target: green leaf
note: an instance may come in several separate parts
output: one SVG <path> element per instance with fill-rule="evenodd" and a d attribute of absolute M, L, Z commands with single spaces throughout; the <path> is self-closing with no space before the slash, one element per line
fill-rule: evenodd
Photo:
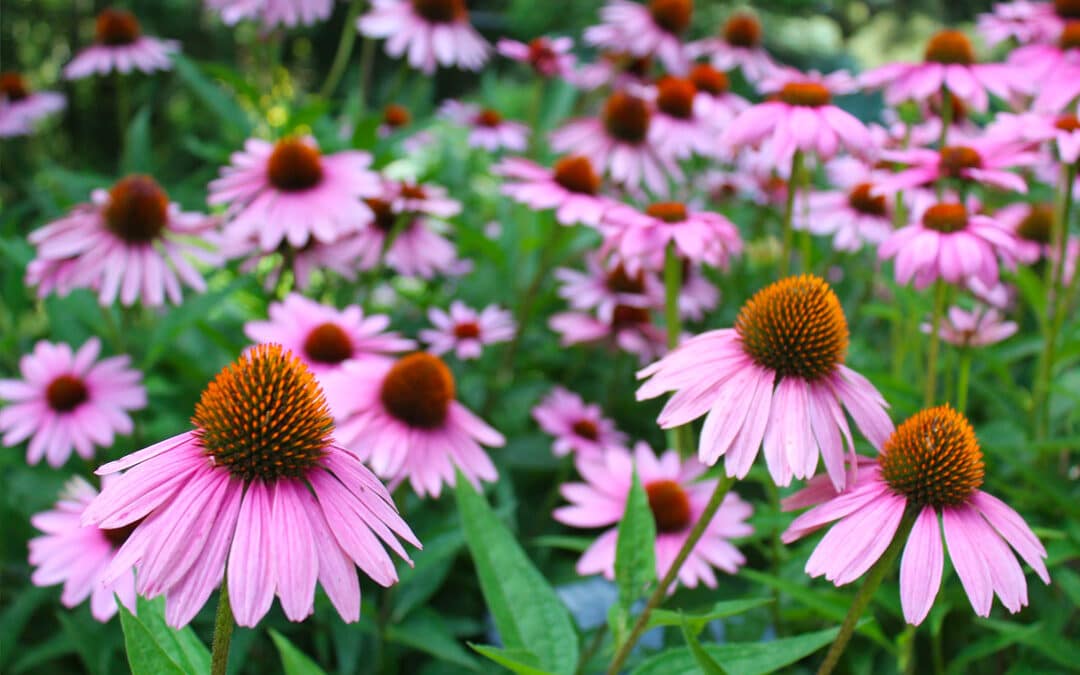
<path fill-rule="evenodd" d="M 553 675 L 549 672 L 534 666 L 538 661 L 535 655 L 525 650 L 511 649 L 501 649 L 491 646 L 468 643 L 470 647 L 482 655 L 495 662 L 520 675 Z"/>
<path fill-rule="evenodd" d="M 138 596 L 137 601 L 138 618 L 151 633 L 159 644 L 166 652 L 187 673 L 204 673 L 209 670 L 211 658 L 209 651 L 189 626 L 179 630 L 168 627 L 164 615 L 164 598 L 160 597 L 151 601 Z"/>
<path fill-rule="evenodd" d="M 270 628 L 269 633 L 279 653 L 283 670 L 285 675 L 325 675 L 325 671 L 318 666 L 313 660 L 294 645 L 284 636 Z"/>
<path fill-rule="evenodd" d="M 145 104 L 136 114 L 130 123 L 125 133 L 125 140 L 121 165 L 124 173 L 152 173 L 152 145 L 150 131 L 151 106 Z"/>
<path fill-rule="evenodd" d="M 250 130 L 251 125 L 245 112 L 232 97 L 227 94 L 224 90 L 204 74 L 198 65 L 183 55 L 175 54 L 172 58 L 178 75 L 192 91 L 225 125 L 245 134 Z"/>
<path fill-rule="evenodd" d="M 537 657 L 539 667 L 558 673 L 572 674 L 576 667 L 579 651 L 577 634 L 568 611 L 550 586 L 484 499 L 472 486 L 466 478 L 458 473 L 456 495 L 467 544 L 473 558 L 483 595 L 506 648 L 529 651 Z"/>
<path fill-rule="evenodd" d="M 687 621 L 683 621 L 681 627 L 682 633 L 692 656 L 703 674 L 706 675 L 727 675 L 726 671 L 708 654 L 697 639 L 697 635 L 700 630 L 693 630 Z"/>
<path fill-rule="evenodd" d="M 628 610 L 650 584 L 656 580 L 655 546 L 656 534 L 655 521 L 648 501 L 648 497 L 635 470 L 632 479 L 632 485 L 618 530 L 616 548 L 615 577 L 620 605 Z"/>
<path fill-rule="evenodd" d="M 687 621 L 698 634 L 705 624 L 715 620 L 737 615 L 758 607 L 772 603 L 772 598 L 753 598 L 718 602 L 705 612 L 685 614 L 681 612 L 659 609 L 653 611 L 647 624 L 647 629 L 663 626 L 678 626 Z"/>
<path fill-rule="evenodd" d="M 185 675 L 184 669 L 174 660 L 170 656 L 158 642 L 153 634 L 142 621 L 121 605 L 119 609 L 122 629 L 124 634 L 126 655 L 133 675 Z"/>
<path fill-rule="evenodd" d="M 480 665 L 458 642 L 445 625 L 439 615 L 428 609 L 416 613 L 401 623 L 388 626 L 385 639 L 429 653 L 443 663 L 452 663 L 476 671 L 481 670 Z"/>

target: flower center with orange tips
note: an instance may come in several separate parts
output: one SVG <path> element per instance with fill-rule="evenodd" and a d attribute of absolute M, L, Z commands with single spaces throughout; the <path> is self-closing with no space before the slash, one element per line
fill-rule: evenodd
<path fill-rule="evenodd" d="M 689 79 L 698 90 L 713 96 L 719 96 L 727 93 L 730 89 L 730 81 L 726 73 L 716 69 L 707 64 L 696 64 L 691 69 L 688 76 Z"/>
<path fill-rule="evenodd" d="M 1052 205 L 1031 205 L 1028 213 L 1017 227 L 1017 235 L 1024 240 L 1044 244 L 1050 243 L 1055 216 Z"/>
<path fill-rule="evenodd" d="M 875 196 L 871 194 L 873 187 L 872 183 L 861 183 L 849 192 L 848 198 L 849 206 L 857 212 L 872 216 L 883 217 L 887 215 L 887 206 L 885 196 Z"/>
<path fill-rule="evenodd" d="M 320 151 L 298 139 L 284 139 L 277 142 L 268 160 L 267 172 L 270 183 L 279 190 L 287 192 L 297 192 L 309 189 L 319 184 L 323 177 L 323 172 Z"/>
<path fill-rule="evenodd" d="M 923 226 L 929 229 L 946 234 L 955 232 L 965 229 L 968 223 L 968 215 L 965 206 L 959 203 L 940 203 L 929 207 L 925 212 L 922 219 Z"/>
<path fill-rule="evenodd" d="M 558 160 L 553 167 L 554 171 L 553 177 L 555 182 L 562 187 L 571 192 L 590 195 L 595 195 L 599 192 L 601 181 L 600 177 L 594 169 L 591 162 L 587 157 L 576 155 L 568 155 Z"/>
<path fill-rule="evenodd" d="M 739 13 L 730 17 L 724 25 L 722 33 L 724 41 L 733 47 L 754 48 L 761 44 L 762 36 L 762 30 L 760 22 L 752 15 L 744 13 Z"/>
<path fill-rule="evenodd" d="M 967 419 L 949 406 L 945 405 L 921 411 L 899 425 L 884 445 L 878 459 L 883 480 L 896 492 L 920 507 L 930 506 L 935 508 L 964 504 L 983 483 L 984 465 L 981 451 L 973 429 Z"/>
<path fill-rule="evenodd" d="M 657 202 L 648 206 L 645 211 L 647 215 L 667 223 L 677 223 L 686 221 L 688 217 L 686 206 L 680 202 Z"/>
<path fill-rule="evenodd" d="M 397 219 L 397 215 L 393 212 L 391 204 L 387 201 L 377 198 L 365 198 L 363 201 L 373 213 L 373 225 L 378 229 L 384 232 L 390 232 L 393 228 Z"/>
<path fill-rule="evenodd" d="M 154 179 L 140 174 L 119 180 L 109 191 L 109 200 L 103 211 L 104 223 L 109 231 L 128 244 L 147 244 L 158 238 L 167 225 L 169 204 L 167 195 Z"/>
<path fill-rule="evenodd" d="M 773 371 L 780 377 L 796 377 L 811 382 L 830 376 L 844 362 L 849 340 L 848 326 L 839 300 L 826 281 L 814 275 L 803 275 L 782 279 L 767 286 L 751 297 L 741 309 L 735 323 L 735 329 L 741 338 L 744 352 L 758 365 Z"/>
<path fill-rule="evenodd" d="M 254 347 L 220 372 L 202 393 L 192 418 L 195 436 L 215 465 L 222 466 L 239 479 L 271 481 L 281 478 L 300 478 L 324 457 L 331 442 L 334 423 L 322 390 L 311 372 L 295 355 L 276 344 L 262 344 Z"/>
<path fill-rule="evenodd" d="M 1073 114 L 1066 114 L 1058 117 L 1055 121 L 1055 128 L 1062 131 L 1069 132 L 1073 132 L 1080 131 L 1080 118 Z"/>
<path fill-rule="evenodd" d="M 644 292 L 644 272 L 640 270 L 636 276 L 630 276 L 624 266 L 620 263 L 611 270 L 607 275 L 605 279 L 605 285 L 608 290 L 614 293 L 619 293 L 640 294 Z"/>
<path fill-rule="evenodd" d="M 95 25 L 95 40 L 100 44 L 115 46 L 128 45 L 134 43 L 139 37 L 141 33 L 139 22 L 130 11 L 109 8 L 102 11 L 97 15 Z"/>
<path fill-rule="evenodd" d="M 462 322 L 455 325 L 453 331 L 455 338 L 460 339 L 476 339 L 480 337 L 481 330 L 479 325 L 475 322 L 471 321 Z"/>
<path fill-rule="evenodd" d="M 649 506 L 655 521 L 657 533 L 676 533 L 684 530 L 691 525 L 691 511 L 688 493 L 675 481 L 670 479 L 650 482 L 644 486 L 648 499 Z"/>
<path fill-rule="evenodd" d="M 690 24 L 693 10 L 693 0 L 652 0 L 649 5 L 649 11 L 653 20 L 660 28 L 673 35 L 681 34 Z"/>
<path fill-rule="evenodd" d="M 1055 0 L 1053 4 L 1055 12 L 1059 17 L 1066 19 L 1080 19 L 1080 0 Z"/>
<path fill-rule="evenodd" d="M 50 382 L 46 389 L 45 396 L 47 403 L 52 410 L 59 413 L 70 412 L 89 399 L 88 389 L 82 379 L 74 375 L 66 374 L 57 377 Z"/>
<path fill-rule="evenodd" d="M 384 108 L 383 115 L 383 122 L 389 127 L 395 129 L 403 127 L 407 125 L 411 122 L 411 113 L 403 106 L 396 104 L 389 104 Z"/>
<path fill-rule="evenodd" d="M 693 115 L 693 104 L 698 89 L 690 79 L 668 76 L 664 76 L 657 84 L 657 96 L 656 103 L 659 110 L 672 117 L 680 119 L 690 119 Z"/>
<path fill-rule="evenodd" d="M 581 419 L 572 424 L 572 429 L 575 435 L 591 441 L 596 441 L 599 437 L 599 430 L 597 426 L 593 421 L 586 419 Z"/>
<path fill-rule="evenodd" d="M 966 146 L 945 146 L 939 150 L 939 169 L 941 173 L 951 178 L 962 178 L 964 170 L 981 168 L 982 162 L 981 155 L 973 148 Z"/>
<path fill-rule="evenodd" d="M 502 115 L 497 111 L 490 109 L 483 109 L 475 117 L 474 122 L 476 125 L 489 128 L 498 126 L 502 123 L 503 119 Z"/>
<path fill-rule="evenodd" d="M 807 107 L 822 107 L 831 103 L 831 93 L 823 84 L 812 82 L 789 82 L 782 87 L 776 95 L 777 99 L 789 105 Z"/>
<path fill-rule="evenodd" d="M 14 102 L 26 99 L 30 94 L 24 78 L 18 73 L 11 71 L 0 73 L 0 94 L 10 102 Z"/>
<path fill-rule="evenodd" d="M 946 64 L 970 65 L 975 63 L 975 54 L 970 41 L 964 33 L 957 30 L 947 29 L 938 32 L 929 39 L 924 54 L 925 61 Z"/>
<path fill-rule="evenodd" d="M 414 12 L 427 21 L 433 23 L 449 23 L 465 19 L 467 15 L 465 0 L 411 0 L 411 5 Z"/>
<path fill-rule="evenodd" d="M 619 91 L 612 94 L 605 103 L 602 116 L 604 126 L 608 134 L 620 141 L 635 144 L 640 143 L 646 139 L 651 120 L 651 113 L 645 101 L 625 92 Z"/>
<path fill-rule="evenodd" d="M 650 323 L 651 319 L 650 313 L 647 309 L 620 304 L 615 306 L 613 310 L 611 324 L 615 330 L 620 330 L 626 328 L 630 328 Z"/>
<path fill-rule="evenodd" d="M 450 405 L 455 398 L 455 383 L 452 373 L 440 358 L 424 352 L 417 352 L 399 359 L 384 377 L 380 393 L 381 402 L 390 415 L 409 426 L 424 429 L 434 429 L 442 426 L 448 414 Z"/>
<path fill-rule="evenodd" d="M 330 322 L 326 322 L 317 326 L 309 333 L 304 342 L 303 349 L 306 356 L 313 362 L 328 364 L 338 364 L 350 358 L 353 353 L 353 345 L 347 333 L 337 324 Z"/>

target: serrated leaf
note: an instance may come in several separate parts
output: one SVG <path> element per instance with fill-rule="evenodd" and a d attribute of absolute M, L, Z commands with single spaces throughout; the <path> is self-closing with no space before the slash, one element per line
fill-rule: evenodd
<path fill-rule="evenodd" d="M 325 675 L 325 671 L 316 664 L 313 660 L 294 645 L 284 636 L 270 628 L 269 633 L 279 653 L 283 670 L 285 675 Z"/>
<path fill-rule="evenodd" d="M 772 598 L 752 598 L 718 602 L 706 611 L 698 613 L 685 613 L 661 609 L 654 610 L 647 624 L 647 629 L 663 626 L 678 626 L 688 621 L 692 628 L 697 628 L 698 633 L 705 624 L 712 621 L 740 614 L 750 610 L 773 602 Z"/>
<path fill-rule="evenodd" d="M 620 605 L 628 610 L 638 598 L 642 596 L 649 584 L 656 580 L 655 544 L 656 538 L 655 520 L 649 505 L 648 498 L 635 469 L 632 479 L 632 483 L 623 516 L 618 528 L 616 547 L 615 577 Z"/>
<path fill-rule="evenodd" d="M 501 649 L 491 646 L 468 643 L 471 648 L 487 658 L 520 675 L 553 675 L 550 672 L 534 666 L 538 660 L 536 656 L 527 650 L 511 649 Z"/>
<path fill-rule="evenodd" d="M 506 648 L 529 651 L 537 657 L 539 667 L 558 673 L 572 674 L 575 670 L 579 651 L 577 634 L 568 611 L 559 598 L 485 500 L 472 486 L 466 478 L 458 473 L 456 495 L 467 544 L 474 561 L 482 592 Z"/>
<path fill-rule="evenodd" d="M 119 609 L 121 624 L 124 635 L 126 656 L 133 675 L 185 675 L 184 669 L 168 655 L 145 624 L 122 605 Z"/>
<path fill-rule="evenodd" d="M 688 622 L 684 621 L 681 625 L 681 630 L 690 652 L 701 671 L 705 675 L 727 675 L 726 671 L 708 654 L 697 639 L 697 635 L 701 629 L 695 630 L 690 626 Z"/>

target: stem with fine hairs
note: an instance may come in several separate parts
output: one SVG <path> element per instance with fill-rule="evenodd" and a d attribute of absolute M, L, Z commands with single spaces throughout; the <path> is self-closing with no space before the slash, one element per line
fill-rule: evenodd
<path fill-rule="evenodd" d="M 211 675 L 225 675 L 227 671 L 228 655 L 235 623 L 228 594 L 227 582 L 223 579 L 220 589 L 212 643 L 211 664 Z"/>

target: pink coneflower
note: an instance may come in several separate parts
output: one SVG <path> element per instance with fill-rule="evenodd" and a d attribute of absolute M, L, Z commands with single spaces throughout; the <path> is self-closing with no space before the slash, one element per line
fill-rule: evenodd
<path fill-rule="evenodd" d="M 1015 237 L 991 216 L 970 212 L 964 204 L 954 201 L 936 202 L 926 198 L 913 204 L 912 219 L 908 225 L 893 232 L 878 248 L 879 258 L 883 260 L 894 258 L 895 277 L 898 283 L 905 284 L 913 280 L 916 288 L 921 290 L 940 278 L 951 284 L 960 284 L 972 275 L 988 286 L 996 285 L 999 277 L 998 257 L 1011 261 L 1010 252 L 1015 245 Z"/>
<path fill-rule="evenodd" d="M 844 157 L 833 160 L 827 167 L 831 183 L 836 189 L 815 191 L 806 196 L 806 202 L 796 203 L 792 227 L 818 235 L 832 235 L 835 250 L 855 252 L 865 245 L 878 245 L 892 232 L 893 196 L 878 195 L 873 193 L 877 181 L 882 178 L 882 173 L 856 158 Z"/>
<path fill-rule="evenodd" d="M 127 540 L 133 528 L 105 529 L 80 524 L 82 514 L 99 492 L 81 477 L 75 476 L 67 482 L 53 510 L 38 513 L 31 518 L 31 524 L 44 534 L 29 540 L 29 563 L 36 568 L 30 578 L 32 584 L 40 587 L 64 583 L 60 601 L 65 607 L 75 608 L 89 597 L 92 617 L 101 622 L 106 622 L 118 612 L 117 598 L 131 613 L 136 611 L 135 577 L 130 568 L 107 584 L 103 578 L 105 570 L 116 554 L 117 549 Z"/>
<path fill-rule="evenodd" d="M 1053 204 L 1034 204 L 1018 203 L 1011 204 L 994 211 L 993 217 L 1000 226 L 1013 233 L 1015 237 L 1014 245 L 1003 253 L 1023 264 L 1030 265 L 1035 263 L 1049 252 L 1055 217 Z"/>
<path fill-rule="evenodd" d="M 989 102 L 988 92 L 1006 100 L 1017 91 L 1019 78 L 1010 65 L 994 63 L 978 64 L 971 42 L 963 32 L 948 29 L 940 31 L 931 37 L 927 44 L 923 63 L 890 63 L 862 74 L 859 79 L 860 86 L 871 89 L 884 89 L 886 102 L 894 106 L 908 100 L 922 102 L 945 89 L 978 112 L 985 112 Z"/>
<path fill-rule="evenodd" d="M 513 338 L 517 328 L 511 312 L 502 309 L 495 305 L 491 305 L 478 312 L 456 299 L 450 306 L 448 312 L 435 308 L 429 309 L 428 316 L 435 329 L 420 330 L 419 338 L 428 345 L 428 351 L 438 357 L 452 350 L 459 360 L 479 359 L 484 345 L 508 341 Z"/>
<path fill-rule="evenodd" d="M 573 40 L 568 37 L 560 37 L 550 38 L 542 36 L 525 43 L 505 38 L 499 39 L 495 47 L 498 53 L 513 60 L 527 64 L 539 75 L 546 78 L 565 77 L 573 73 L 576 58 L 570 51 L 573 46 Z"/>
<path fill-rule="evenodd" d="M 369 38 L 386 38 L 385 50 L 390 57 L 399 58 L 406 54 L 409 65 L 429 75 L 434 73 L 438 64 L 445 67 L 455 66 L 468 70 L 479 70 L 487 60 L 490 46 L 470 24 L 465 0 L 373 0 L 370 10 L 358 20 L 358 30 Z"/>
<path fill-rule="evenodd" d="M 1072 164 L 1080 160 L 1080 120 L 1076 113 L 1050 114 L 1035 112 L 1018 114 L 1000 113 L 986 129 L 986 137 L 1005 144 L 1022 147 L 1028 144 L 1052 143 L 1058 159 L 1065 164 Z"/>
<path fill-rule="evenodd" d="M 845 488 L 844 445 L 853 461 L 855 452 L 844 411 L 845 407 L 862 433 L 878 448 L 893 430 L 882 396 L 867 379 L 844 365 L 849 335 L 846 319 L 837 296 L 823 279 L 810 275 L 785 278 L 760 290 L 742 307 L 733 328 L 710 331 L 687 340 L 671 354 L 639 372 L 638 378 L 651 378 L 638 389 L 637 398 L 643 400 L 675 391 L 657 420 L 663 428 L 679 427 L 707 413 L 699 445 L 699 460 L 712 466 L 723 455 L 727 476 L 745 477 L 764 441 L 765 460 L 775 483 L 786 487 L 793 477 L 804 479 L 814 475 L 820 453 L 831 481 L 838 490 Z"/>
<path fill-rule="evenodd" d="M 1062 20 L 1054 13 L 1054 2 L 1030 2 L 1026 0 L 1013 0 L 1009 2 L 999 2 L 994 4 L 991 12 L 979 14 L 977 18 L 977 30 L 989 47 L 993 47 L 1012 38 L 1020 45 L 1049 42 L 1061 32 Z"/>
<path fill-rule="evenodd" d="M 334 0 L 206 0 L 207 6 L 221 15 L 223 21 L 230 25 L 246 19 L 260 20 L 265 27 L 270 28 L 280 25 L 291 27 L 299 25 L 311 25 L 329 18 L 334 8 Z"/>
<path fill-rule="evenodd" d="M 1034 164 L 1038 159 L 1036 155 L 1028 151 L 1023 145 L 994 138 L 986 137 L 977 139 L 960 140 L 939 149 L 915 148 L 907 150 L 884 151 L 881 156 L 884 160 L 905 164 L 909 167 L 892 176 L 885 177 L 879 181 L 874 190 L 875 194 L 886 194 L 915 187 L 928 186 L 942 179 L 980 183 L 1008 191 L 1027 193 L 1027 184 L 1023 177 L 1009 170 Z"/>
<path fill-rule="evenodd" d="M 650 309 L 619 304 L 612 309 L 610 318 L 599 318 L 591 314 L 582 312 L 564 312 L 551 316 L 548 323 L 551 329 L 560 334 L 560 345 L 565 346 L 586 343 L 601 343 L 637 356 L 643 364 L 655 359 L 666 352 L 667 333 L 653 324 Z"/>
<path fill-rule="evenodd" d="M 555 209 L 556 220 L 564 225 L 585 224 L 594 227 L 599 226 L 605 213 L 616 203 L 600 193 L 601 179 L 589 158 L 579 155 L 568 155 L 559 159 L 550 170 L 529 160 L 521 158 L 505 158 L 491 170 L 506 179 L 502 191 L 516 201 L 538 210 Z"/>
<path fill-rule="evenodd" d="M 717 307 L 720 299 L 720 292 L 702 273 L 701 266 L 691 264 L 684 259 L 681 277 L 681 285 L 678 300 L 678 306 L 681 317 L 692 321 L 699 321 L 704 319 L 705 315 Z"/>
<path fill-rule="evenodd" d="M 399 104 L 392 103 L 385 106 L 383 110 L 382 122 L 377 129 L 377 135 L 380 137 L 386 137 L 398 132 L 406 128 L 412 123 L 413 119 L 409 109 L 404 106 Z"/>
<path fill-rule="evenodd" d="M 627 206 L 611 210 L 605 217 L 605 222 L 613 231 L 605 245 L 617 248 L 620 257 L 632 268 L 642 264 L 651 269 L 660 269 L 667 246 L 671 243 L 682 258 L 698 263 L 705 263 L 722 269 L 726 268 L 731 256 L 741 253 L 742 242 L 737 229 L 726 217 L 718 213 L 690 210 L 682 202 L 653 202 L 642 212 Z"/>
<path fill-rule="evenodd" d="M 680 74 L 685 73 L 689 63 L 681 37 L 692 21 L 693 0 L 650 0 L 647 6 L 625 0 L 610 0 L 599 12 L 603 23 L 586 29 L 584 37 L 591 44 L 610 49 L 627 50 L 634 56 L 655 56 L 669 72 Z"/>
<path fill-rule="evenodd" d="M 763 30 L 756 16 L 742 12 L 736 12 L 724 23 L 717 37 L 708 38 L 688 45 L 688 51 L 692 57 L 705 56 L 709 57 L 714 67 L 722 71 L 727 71 L 739 68 L 750 83 L 756 83 L 772 75 L 778 67 L 762 45 Z"/>
<path fill-rule="evenodd" d="M 0 72 L 0 138 L 29 135 L 40 120 L 64 109 L 66 105 L 66 99 L 61 93 L 46 91 L 32 92 L 21 74 L 13 71 Z"/>
<path fill-rule="evenodd" d="M 681 460 L 675 451 L 669 450 L 657 457 L 646 443 L 638 442 L 632 453 L 624 449 L 609 449 L 601 455 L 578 455 L 576 466 L 586 482 L 565 484 L 559 489 L 571 504 L 554 510 L 554 518 L 564 524 L 579 528 L 611 527 L 594 541 L 578 561 L 576 568 L 580 575 L 602 574 L 609 579 L 614 579 L 617 525 L 623 518 L 635 471 L 646 493 L 656 528 L 655 557 L 657 578 L 664 578 L 692 528 L 700 518 L 716 485 L 716 480 L 698 480 L 707 468 L 694 459 Z M 752 515 L 753 507 L 734 494 L 729 492 L 679 571 L 678 582 L 691 589 L 701 583 L 713 589 L 718 584 L 712 568 L 734 575 L 746 559 L 729 540 L 753 534 L 753 528 L 745 521 Z"/>
<path fill-rule="evenodd" d="M 277 286 L 282 274 L 287 268 L 291 269 L 296 289 L 304 290 L 309 288 L 316 272 L 333 272 L 350 281 L 355 281 L 358 268 L 358 261 L 368 254 L 367 244 L 359 234 L 346 235 L 329 244 L 312 239 L 298 250 L 283 243 L 276 251 L 265 252 L 260 248 L 257 234 L 246 239 L 224 241 L 221 252 L 226 259 L 244 258 L 238 269 L 246 274 L 258 272 L 264 260 L 272 260 L 274 265 L 264 278 L 264 288 L 272 292 Z"/>
<path fill-rule="evenodd" d="M 942 525 L 950 559 L 977 616 L 989 616 L 994 593 L 1013 614 L 1028 603 L 1025 577 L 1010 547 L 1048 584 L 1049 576 L 1044 562 L 1047 552 L 1020 516 L 1002 501 L 980 490 L 984 476 L 983 457 L 973 430 L 964 416 L 946 405 L 921 411 L 900 425 L 886 441 L 875 464 L 861 466 L 852 487 L 796 518 L 781 537 L 788 544 L 836 520 L 806 563 L 806 573 L 813 577 L 822 576 L 840 587 L 859 578 L 882 556 L 896 535 L 904 516 L 915 520 L 903 552 L 899 576 L 901 603 L 905 620 L 916 626 L 926 618 L 940 586 L 945 552 L 941 540 Z"/>
<path fill-rule="evenodd" d="M 694 105 L 701 108 L 703 114 L 714 130 L 721 131 L 741 112 L 751 105 L 747 100 L 731 92 L 730 79 L 726 73 L 707 64 L 702 63 L 693 65 L 687 76 L 698 90 Z M 716 152 L 715 146 L 711 151 Z"/>
<path fill-rule="evenodd" d="M 532 409 L 532 416 L 544 432 L 555 437 L 551 448 L 555 455 L 561 457 L 574 452 L 581 454 L 596 455 L 609 449 L 626 447 L 627 436 L 615 428 L 615 423 L 604 415 L 598 404 L 586 404 L 579 395 L 558 385 Z"/>
<path fill-rule="evenodd" d="M 664 156 L 686 159 L 694 154 L 704 157 L 714 156 L 717 150 L 713 131 L 726 120 L 719 119 L 724 111 L 714 110 L 708 98 L 699 94 L 695 83 L 687 77 L 663 76 L 647 94 L 654 102 L 655 108 L 649 131 L 649 139 Z"/>
<path fill-rule="evenodd" d="M 50 466 L 61 467 L 74 451 L 85 460 L 93 458 L 95 445 L 106 448 L 112 445 L 115 433 L 130 434 L 134 426 L 128 412 L 146 407 L 146 391 L 142 385 L 140 372 L 130 368 L 130 357 L 123 355 L 96 361 L 100 351 L 100 341 L 92 337 L 75 352 L 67 344 L 39 341 L 31 354 L 24 355 L 20 361 L 21 380 L 0 379 L 0 397 L 10 402 L 0 413 L 0 431 L 4 432 L 3 445 L 13 446 L 29 438 L 27 461 L 35 465 L 44 457 Z"/>
<path fill-rule="evenodd" d="M 555 271 L 555 276 L 560 283 L 558 293 L 575 310 L 595 310 L 601 320 L 610 321 L 616 307 L 621 306 L 643 309 L 663 307 L 664 298 L 663 285 L 652 272 L 638 266 L 634 273 L 628 272 L 625 264 L 616 256 L 605 257 L 600 252 L 591 252 L 585 256 L 585 272 L 567 268 L 560 268 Z"/>
<path fill-rule="evenodd" d="M 467 271 L 467 263 L 459 259 L 454 245 L 435 230 L 442 225 L 433 219 L 410 212 L 396 213 L 391 203 L 380 198 L 370 198 L 363 201 L 375 216 L 355 239 L 361 252 L 357 264 L 360 269 L 374 269 L 381 261 L 404 276 L 414 276 L 427 279 L 439 275 L 457 275 Z"/>
<path fill-rule="evenodd" d="M 422 351 L 397 359 L 376 359 L 345 364 L 344 373 L 328 383 L 328 396 L 338 419 L 340 439 L 352 446 L 358 457 L 369 464 L 378 474 L 396 484 L 407 479 L 418 496 L 440 497 L 443 485 L 455 486 L 455 471 L 459 470 L 475 486 L 481 480 L 492 482 L 497 479 L 496 469 L 481 445 L 495 448 L 504 445 L 505 438 L 456 400 L 456 388 L 453 374 L 439 357 Z"/>
<path fill-rule="evenodd" d="M 997 310 L 978 307 L 970 312 L 954 305 L 948 311 L 938 330 L 939 337 L 944 341 L 960 347 L 982 347 L 1002 341 L 1016 333 L 1019 328 L 1015 322 L 1002 320 L 1001 314 Z M 928 323 L 924 323 L 919 327 L 923 333 L 929 334 L 933 327 Z"/>
<path fill-rule="evenodd" d="M 262 251 L 273 251 L 284 242 L 296 248 L 302 247 L 312 239 L 327 243 L 359 230 L 371 220 L 371 214 L 360 199 L 378 194 L 381 188 L 378 177 L 368 169 L 372 158 L 365 152 L 345 151 L 329 155 L 322 155 L 312 138 L 287 138 L 273 143 L 257 139 L 247 140 L 243 151 L 232 154 L 230 165 L 222 169 L 220 178 L 210 182 L 208 202 L 213 205 L 228 205 L 225 235 L 231 239 L 248 239 L 256 235 Z"/>
<path fill-rule="evenodd" d="M 170 70 L 172 66 L 171 54 L 180 50 L 179 42 L 143 35 L 139 22 L 131 12 L 107 7 L 97 15 L 95 27 L 95 44 L 80 51 L 73 60 L 64 67 L 64 76 L 68 79 L 78 79 L 97 74 L 106 75 L 114 71 L 125 74 L 135 69 L 148 73 L 160 70 Z"/>
<path fill-rule="evenodd" d="M 395 213 L 413 213 L 433 216 L 440 218 L 450 218 L 460 213 L 462 209 L 461 202 L 450 197 L 446 188 L 440 185 L 415 183 L 408 181 L 385 181 L 383 185 L 384 194 L 381 196 L 390 203 Z"/>
<path fill-rule="evenodd" d="M 668 190 L 668 175 L 674 180 L 681 180 L 681 173 L 670 157 L 666 156 L 649 140 L 653 114 L 647 101 L 624 91 L 617 91 L 608 98 L 599 118 L 583 118 L 572 120 L 551 135 L 552 148 L 557 152 L 574 153 L 588 157 L 594 166 L 608 173 L 616 182 L 624 184 L 631 189 L 643 184 L 654 193 L 665 194 Z"/>
<path fill-rule="evenodd" d="M 98 189 L 91 194 L 91 203 L 78 205 L 67 215 L 31 233 L 28 238 L 37 248 L 37 256 L 28 268 L 27 284 L 38 284 L 41 297 L 54 289 L 63 295 L 74 288 L 85 287 L 97 290 L 101 304 L 110 306 L 118 297 L 126 307 L 138 301 L 151 306 L 162 305 L 166 297 L 175 305 L 182 301 L 181 282 L 199 292 L 206 288 L 203 278 L 191 263 L 191 259 L 212 265 L 220 263 L 220 256 L 212 250 L 220 244 L 216 219 L 200 214 L 182 212 L 154 179 L 143 175 L 132 175 L 120 180 L 110 190 Z"/>
<path fill-rule="evenodd" d="M 100 476 L 122 472 L 86 509 L 81 522 L 104 528 L 135 527 L 104 574 L 106 584 L 136 565 L 136 592 L 147 598 L 166 595 L 166 622 L 177 628 L 189 622 L 224 578 L 237 624 L 253 628 L 267 612 L 277 594 L 287 619 L 299 622 L 312 613 L 316 582 L 320 582 L 343 620 L 351 623 L 360 617 L 360 593 L 354 563 L 380 585 L 390 586 L 398 577 L 383 543 L 408 562 L 408 557 L 397 536 L 419 548 L 418 540 L 398 514 L 388 491 L 351 452 L 333 443 L 334 423 L 317 380 L 298 358 L 276 345 L 259 345 L 220 372 L 203 392 L 191 421 L 195 428 L 98 468 Z"/>
<path fill-rule="evenodd" d="M 272 302 L 268 309 L 269 321 L 249 321 L 244 328 L 246 336 L 257 343 L 279 344 L 294 354 L 320 379 L 339 370 L 343 362 L 376 354 L 387 354 L 415 349 L 415 343 L 395 332 L 386 332 L 391 318 L 378 314 L 365 317 L 362 307 L 351 305 L 340 310 L 316 302 L 293 292 L 281 302 Z"/>
<path fill-rule="evenodd" d="M 495 152 L 501 149 L 517 152 L 522 152 L 528 147 L 529 127 L 521 123 L 507 120 L 497 111 L 491 108 L 482 108 L 476 105 L 449 100 L 442 107 L 442 113 L 456 123 L 469 128 L 468 142 L 469 146 Z"/>
<path fill-rule="evenodd" d="M 1053 42 L 1026 45 L 1012 51 L 1008 57 L 1008 64 L 1024 75 L 1018 78 L 1017 85 L 1030 93 L 1040 95 L 1043 83 L 1051 82 L 1063 73 L 1075 73 L 1080 67 L 1080 20 L 1071 20 L 1065 24 L 1057 40 Z"/>
<path fill-rule="evenodd" d="M 721 146 L 735 148 L 760 145 L 768 140 L 769 154 L 775 166 L 789 166 L 796 150 L 825 159 L 833 157 L 842 147 L 854 154 L 862 156 L 873 151 L 872 139 L 868 130 L 858 119 L 832 103 L 832 94 L 850 92 L 850 78 L 846 73 L 838 72 L 825 76 L 788 71 L 776 72 L 772 78 L 762 83 L 763 90 L 774 94 L 769 100 L 752 106 L 737 116 L 720 137 Z"/>
<path fill-rule="evenodd" d="M 1018 77 L 1023 81 L 1022 88 L 1036 95 L 1032 106 L 1034 110 L 1060 111 L 1071 105 L 1080 94 L 1080 14 L 1066 24 L 1059 39 L 1058 48 L 1033 49 L 1039 60 L 1051 66 L 1043 78 L 1031 77 L 1018 63 Z"/>
<path fill-rule="evenodd" d="M 605 86 L 618 90 L 647 84 L 652 80 L 653 61 L 650 56 L 634 56 L 626 51 L 602 51 L 596 61 L 582 65 L 567 78 L 570 83 L 583 90 L 592 90 Z"/>

